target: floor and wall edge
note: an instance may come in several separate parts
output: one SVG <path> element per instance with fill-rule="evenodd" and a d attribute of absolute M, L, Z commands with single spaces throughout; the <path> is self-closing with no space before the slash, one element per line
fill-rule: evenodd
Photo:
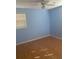
<path fill-rule="evenodd" d="M 46 35 L 40 37 L 34 38 L 30 40 L 22 41 L 18 43 L 15 44 L 17 45 L 24 44 L 25 43 L 33 41 L 38 40 L 42 38 L 44 38 L 52 35 L 50 34 Z"/>

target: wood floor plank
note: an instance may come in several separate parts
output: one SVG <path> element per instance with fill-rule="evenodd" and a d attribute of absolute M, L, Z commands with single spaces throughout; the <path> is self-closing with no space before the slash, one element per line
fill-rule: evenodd
<path fill-rule="evenodd" d="M 45 37 L 47 38 L 44 38 L 34 41 L 23 44 L 19 45 L 16 46 L 16 59 L 62 59 L 61 57 L 62 53 L 61 55 L 62 51 L 62 48 L 61 50 L 62 46 L 62 40 L 50 37 Z"/>

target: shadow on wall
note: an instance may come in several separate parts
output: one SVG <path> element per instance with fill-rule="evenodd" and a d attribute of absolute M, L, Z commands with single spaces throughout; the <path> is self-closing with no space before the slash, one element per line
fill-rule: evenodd
<path fill-rule="evenodd" d="M 52 32 L 49 32 L 53 35 L 51 36 L 56 36 L 62 38 L 62 6 L 59 6 L 59 7 L 52 9 L 48 10 L 49 12 L 50 20 L 50 25 L 51 23 L 50 27 L 50 31 Z"/>

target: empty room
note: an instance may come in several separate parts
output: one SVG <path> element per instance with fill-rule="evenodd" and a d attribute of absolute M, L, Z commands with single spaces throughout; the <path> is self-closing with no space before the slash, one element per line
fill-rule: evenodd
<path fill-rule="evenodd" d="M 16 59 L 62 59 L 62 1 L 60 0 L 16 0 Z"/>

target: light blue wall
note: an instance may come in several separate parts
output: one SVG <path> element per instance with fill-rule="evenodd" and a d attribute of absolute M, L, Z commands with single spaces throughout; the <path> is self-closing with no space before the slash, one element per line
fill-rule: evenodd
<path fill-rule="evenodd" d="M 49 11 L 50 21 L 50 32 L 52 35 L 53 36 L 57 36 L 58 34 L 61 38 L 62 36 L 62 6 L 52 9 L 48 10 Z"/>
<path fill-rule="evenodd" d="M 48 10 L 42 9 L 30 9 L 20 8 L 16 8 L 16 13 L 25 13 L 27 18 L 27 27 L 22 29 L 16 29 L 16 42 L 26 41 L 27 40 L 41 36 L 48 35 L 46 34 L 51 34 L 52 36 L 56 36 L 58 32 L 59 35 L 59 32 L 61 37 L 62 35 L 62 6 L 52 9 Z"/>
<path fill-rule="evenodd" d="M 27 40 L 40 36 L 46 35 L 50 33 L 50 28 L 48 27 L 50 27 L 49 23 L 49 19 L 48 12 L 47 10 L 39 9 L 26 9 L 20 8 L 16 8 L 16 13 L 25 13 L 27 16 L 26 15 L 27 19 L 27 28 L 21 29 L 17 29 L 16 32 L 16 42 L 24 41 Z"/>

